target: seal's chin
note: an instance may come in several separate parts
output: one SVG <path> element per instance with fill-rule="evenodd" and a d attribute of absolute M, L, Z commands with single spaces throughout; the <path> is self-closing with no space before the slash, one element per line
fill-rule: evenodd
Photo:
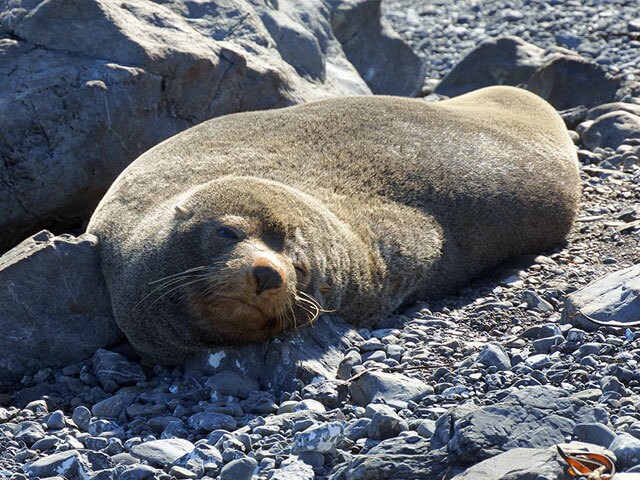
<path fill-rule="evenodd" d="M 292 317 L 293 313 L 289 307 L 290 303 L 283 291 L 282 295 L 272 296 L 268 302 L 262 301 L 251 302 L 251 299 L 239 298 L 231 294 L 219 294 L 209 297 L 192 297 L 190 303 L 191 311 L 199 322 L 199 326 L 206 332 L 210 333 L 212 342 L 216 344 L 239 344 L 263 341 L 283 331 L 293 328 L 295 322 Z"/>

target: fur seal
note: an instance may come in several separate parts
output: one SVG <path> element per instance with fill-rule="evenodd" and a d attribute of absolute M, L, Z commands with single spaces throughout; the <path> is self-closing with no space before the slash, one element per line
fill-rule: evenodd
<path fill-rule="evenodd" d="M 142 155 L 119 176 L 94 212 L 87 230 L 99 237 L 102 266 L 118 324 L 141 355 L 154 362 L 175 363 L 194 350 L 263 340 L 279 332 L 308 322 L 322 310 L 334 310 L 349 322 L 360 325 L 386 315 L 403 304 L 446 294 L 512 255 L 547 249 L 561 241 L 570 229 L 578 208 L 580 185 L 576 154 L 563 122 L 552 107 L 536 95 L 511 87 L 490 87 L 434 104 L 415 99 L 376 96 L 336 98 L 275 110 L 232 114 L 202 123 L 163 142 Z"/>

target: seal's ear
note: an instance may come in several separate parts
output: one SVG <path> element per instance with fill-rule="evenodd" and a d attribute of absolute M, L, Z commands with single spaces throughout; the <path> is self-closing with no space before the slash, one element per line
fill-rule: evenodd
<path fill-rule="evenodd" d="M 192 215 L 192 211 L 186 207 L 185 207 L 181 205 L 176 205 L 175 208 L 175 216 L 184 220 L 188 220 Z"/>

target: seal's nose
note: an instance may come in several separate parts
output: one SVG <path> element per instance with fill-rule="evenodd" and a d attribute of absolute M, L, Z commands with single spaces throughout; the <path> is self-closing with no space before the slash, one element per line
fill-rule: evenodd
<path fill-rule="evenodd" d="M 273 268 L 266 266 L 255 266 L 253 269 L 253 274 L 256 281 L 256 292 L 258 295 L 269 289 L 276 289 L 282 286 L 283 282 L 281 275 Z"/>

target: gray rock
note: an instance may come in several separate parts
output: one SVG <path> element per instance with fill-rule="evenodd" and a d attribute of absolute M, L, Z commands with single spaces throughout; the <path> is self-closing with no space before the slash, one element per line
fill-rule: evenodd
<path fill-rule="evenodd" d="M 553 306 L 548 302 L 542 298 L 535 292 L 531 290 L 525 290 L 522 295 L 522 300 L 526 303 L 528 308 L 538 310 L 542 312 L 548 312 L 553 311 Z"/>
<path fill-rule="evenodd" d="M 617 435 L 605 425 L 598 423 L 579 423 L 574 427 L 573 435 L 576 440 L 601 446 L 605 448 L 608 448 Z"/>
<path fill-rule="evenodd" d="M 337 408 L 345 399 L 348 393 L 348 386 L 346 383 L 338 381 L 330 381 L 319 381 L 305 386 L 302 391 L 302 395 L 304 399 L 313 399 L 321 403 L 328 408 Z"/>
<path fill-rule="evenodd" d="M 270 478 L 272 480 L 314 480 L 315 476 L 313 468 L 300 460 L 293 460 L 291 461 L 286 461 L 276 470 Z"/>
<path fill-rule="evenodd" d="M 112 316 L 110 300 L 96 256 L 97 238 L 87 233 L 75 238 L 69 235 L 54 236 L 49 232 L 43 231 L 27 239 L 0 257 L 0 304 L 2 308 L 2 330 L 6 333 L 0 337 L 0 381 L 14 380 L 45 367 L 66 365 L 87 358 L 98 348 L 114 344 L 121 336 Z"/>
<path fill-rule="evenodd" d="M 192 471 L 201 471 L 203 474 L 205 470 L 211 472 L 217 472 L 223 467 L 223 460 L 219 450 L 215 447 L 206 443 L 199 443 L 193 450 L 174 461 L 174 465 L 186 468 Z"/>
<path fill-rule="evenodd" d="M 381 15 L 381 0 L 327 0 L 332 10 L 331 20 L 333 32 L 340 42 L 349 61 L 353 64 L 374 94 L 387 95 L 416 96 L 420 93 L 425 74 L 425 65 L 418 55 L 394 32 L 388 23 Z"/>
<path fill-rule="evenodd" d="M 89 429 L 91 418 L 91 412 L 86 406 L 80 405 L 73 410 L 72 419 L 79 429 L 83 431 L 88 431 Z"/>
<path fill-rule="evenodd" d="M 369 424 L 371 423 L 371 418 L 360 418 L 356 420 L 351 422 L 345 427 L 344 432 L 344 436 L 350 440 L 355 441 L 361 438 L 367 437 Z"/>
<path fill-rule="evenodd" d="M 123 411 L 125 404 L 123 400 L 124 397 L 120 395 L 114 395 L 106 398 L 94 404 L 91 409 L 91 413 L 96 417 L 111 418 L 117 418 Z"/>
<path fill-rule="evenodd" d="M 452 480 L 523 480 L 527 479 L 546 480 L 568 480 L 572 478 L 566 471 L 566 464 L 559 456 L 555 448 L 515 448 L 506 452 L 485 460 L 467 469 L 461 474 L 454 476 Z"/>
<path fill-rule="evenodd" d="M 339 364 L 336 375 L 338 379 L 344 380 L 348 380 L 352 375 L 352 371 L 354 366 L 362 364 L 362 358 L 359 352 L 352 350 L 347 353 Z"/>
<path fill-rule="evenodd" d="M 601 66 L 578 55 L 570 55 L 556 54 L 544 62 L 526 83 L 526 89 L 540 96 L 545 99 L 558 110 L 564 110 L 582 105 L 588 108 L 610 102 L 614 99 L 616 92 L 621 85 L 619 80 L 608 74 Z"/>
<path fill-rule="evenodd" d="M 233 430 L 237 427 L 237 423 L 233 416 L 211 412 L 199 412 L 189 417 L 188 422 L 189 427 L 199 432 L 210 432 L 218 429 Z"/>
<path fill-rule="evenodd" d="M 450 410 L 436 421 L 436 431 L 431 439 L 432 448 L 436 449 L 446 447 L 451 458 L 464 463 L 475 463 L 508 450 L 519 447 L 528 448 L 546 447 L 563 442 L 571 435 L 577 423 L 598 423 L 608 422 L 607 414 L 604 410 L 588 406 L 584 401 L 570 396 L 561 389 L 548 386 L 530 386 L 509 395 L 503 400 L 493 405 L 481 407 L 467 404 Z"/>
<path fill-rule="evenodd" d="M 341 442 L 344 437 L 344 425 L 340 422 L 331 422 L 312 426 L 301 432 L 297 432 L 294 436 L 292 448 L 292 453 L 311 452 L 316 452 L 325 453 L 334 451 L 337 445 Z"/>
<path fill-rule="evenodd" d="M 258 464 L 255 459 L 248 457 L 244 457 L 239 459 L 231 461 L 223 467 L 220 473 L 220 480 L 250 480 Z"/>
<path fill-rule="evenodd" d="M 435 90 L 436 95 L 457 96 L 484 87 L 492 85 L 516 85 L 526 82 L 543 62 L 544 50 L 517 37 L 507 36 L 485 40 L 463 58 L 445 77 Z"/>
<path fill-rule="evenodd" d="M 262 391 L 253 391 L 246 400 L 241 401 L 240 405 L 244 411 L 249 413 L 264 414 L 277 412 L 278 406 L 275 402 L 274 396 L 270 392 Z"/>
<path fill-rule="evenodd" d="M 494 366 L 499 371 L 509 370 L 511 367 L 511 361 L 508 355 L 502 347 L 501 345 L 492 343 L 484 346 L 476 361 L 486 367 Z"/>
<path fill-rule="evenodd" d="M 402 432 L 408 430 L 408 423 L 403 419 L 391 408 L 387 406 L 384 406 L 385 408 L 376 412 L 372 417 L 368 427 L 368 437 L 377 440 L 384 440 L 395 437 Z"/>
<path fill-rule="evenodd" d="M 617 459 L 616 464 L 617 468 L 621 470 L 625 470 L 640 464 L 640 439 L 637 438 L 625 432 L 623 432 L 618 434 L 608 448 L 615 454 Z"/>
<path fill-rule="evenodd" d="M 446 454 L 443 450 L 431 451 L 429 441 L 417 435 L 412 436 L 401 436 L 383 441 L 363 455 L 359 455 L 346 465 L 341 467 L 331 476 L 331 480 L 360 480 L 383 479 L 412 479 L 443 478 L 448 466 L 446 459 Z"/>
<path fill-rule="evenodd" d="M 360 405 L 365 406 L 375 400 L 398 400 L 407 401 L 414 397 L 419 395 L 428 389 L 428 385 L 421 381 L 398 373 L 391 373 L 372 371 L 364 374 L 352 382 L 350 386 L 350 393 L 354 401 Z"/>
<path fill-rule="evenodd" d="M 436 421 L 429 419 L 423 419 L 416 428 L 416 432 L 421 436 L 429 440 L 433 435 L 435 431 L 436 427 Z"/>
<path fill-rule="evenodd" d="M 259 390 L 259 385 L 256 380 L 247 376 L 234 371 L 226 370 L 222 370 L 209 378 L 205 384 L 209 388 L 210 388 L 218 395 L 232 395 L 241 398 L 247 398 L 252 391 Z"/>
<path fill-rule="evenodd" d="M 60 410 L 56 410 L 45 417 L 45 422 L 48 429 L 60 429 L 65 427 L 64 413 Z"/>
<path fill-rule="evenodd" d="M 596 106 L 596 107 L 589 109 L 586 116 L 586 120 L 594 120 L 603 115 L 615 112 L 623 111 L 640 117 L 640 105 L 631 103 L 619 102 L 614 102 L 612 103 L 608 103 Z"/>
<path fill-rule="evenodd" d="M 282 334 L 271 341 L 239 348 L 219 349 L 196 354 L 186 362 L 186 367 L 210 375 L 223 370 L 232 370 L 258 381 L 261 389 L 277 394 L 283 391 L 292 391 L 298 388 L 300 383 L 309 384 L 322 378 L 331 380 L 335 378 L 338 366 L 343 357 L 343 352 L 362 340 L 352 326 L 334 317 L 323 316 L 316 320 L 312 328 L 303 328 Z"/>
<path fill-rule="evenodd" d="M 30 476 L 44 478 L 60 475 L 66 478 L 88 478 L 95 471 L 111 468 L 115 466 L 112 460 L 105 453 L 80 450 L 70 450 L 51 454 L 26 465 L 25 470 Z"/>
<path fill-rule="evenodd" d="M 30 446 L 39 440 L 43 439 L 45 435 L 44 430 L 39 422 L 31 421 L 23 421 L 13 430 L 14 440 L 17 441 L 21 441 Z"/>
<path fill-rule="evenodd" d="M 147 465 L 134 465 L 128 468 L 127 468 L 118 476 L 118 480 L 153 480 L 158 473 L 159 473 L 157 469 L 151 466 Z"/>
<path fill-rule="evenodd" d="M 173 464 L 173 462 L 194 450 L 195 446 L 189 441 L 184 439 L 173 438 L 169 439 L 154 440 L 142 443 L 131 448 L 130 453 L 135 457 L 145 461 L 151 465 L 161 468 Z"/>
<path fill-rule="evenodd" d="M 612 326 L 618 326 L 623 327 L 627 324 L 635 322 L 640 318 L 640 298 L 638 294 L 640 290 L 640 264 L 611 273 L 568 295 L 565 300 L 562 322 L 571 324 L 588 331 L 593 331 L 600 327 L 601 323 Z"/>
<path fill-rule="evenodd" d="M 92 357 L 93 369 L 95 375 L 104 389 L 108 392 L 113 392 L 122 386 L 132 385 L 147 380 L 146 376 L 140 365 L 129 361 L 123 356 L 118 353 L 102 349 L 98 349 Z"/>
<path fill-rule="evenodd" d="M 592 149 L 599 147 L 604 148 L 608 147 L 615 149 L 627 139 L 640 139 L 640 116 L 636 115 L 621 110 L 602 115 L 595 119 L 585 130 L 581 136 L 583 143 L 587 148 Z"/>
<path fill-rule="evenodd" d="M 0 251 L 46 223 L 69 224 L 88 215 L 117 174 L 138 155 L 167 137 L 208 118 L 237 111 L 273 108 L 333 95 L 368 94 L 370 90 L 345 55 L 331 28 L 332 11 L 321 0 L 265 2 L 205 2 L 198 8 L 189 8 L 181 2 L 157 2 L 142 0 L 130 5 L 102 0 L 87 0 L 80 7 L 56 0 L 34 9 L 31 0 L 16 0 L 2 6 L 0 19 L 4 39 L 0 51 L 5 80 L 0 91 L 0 118 L 12 119 L 3 123 L 2 155 L 8 167 L 2 173 L 2 184 L 12 186 L 0 192 L 0 211 L 6 212 L 0 222 L 1 236 Z M 422 78 L 407 49 L 381 21 L 375 2 L 364 9 L 372 14 L 361 20 L 358 33 L 379 61 L 391 62 L 369 79 L 375 85 L 387 85 L 388 72 L 402 72 L 415 78 L 398 80 L 397 84 L 415 85 Z M 346 11 L 351 12 L 360 3 L 350 2 Z M 336 11 L 344 2 L 335 2 Z"/>

